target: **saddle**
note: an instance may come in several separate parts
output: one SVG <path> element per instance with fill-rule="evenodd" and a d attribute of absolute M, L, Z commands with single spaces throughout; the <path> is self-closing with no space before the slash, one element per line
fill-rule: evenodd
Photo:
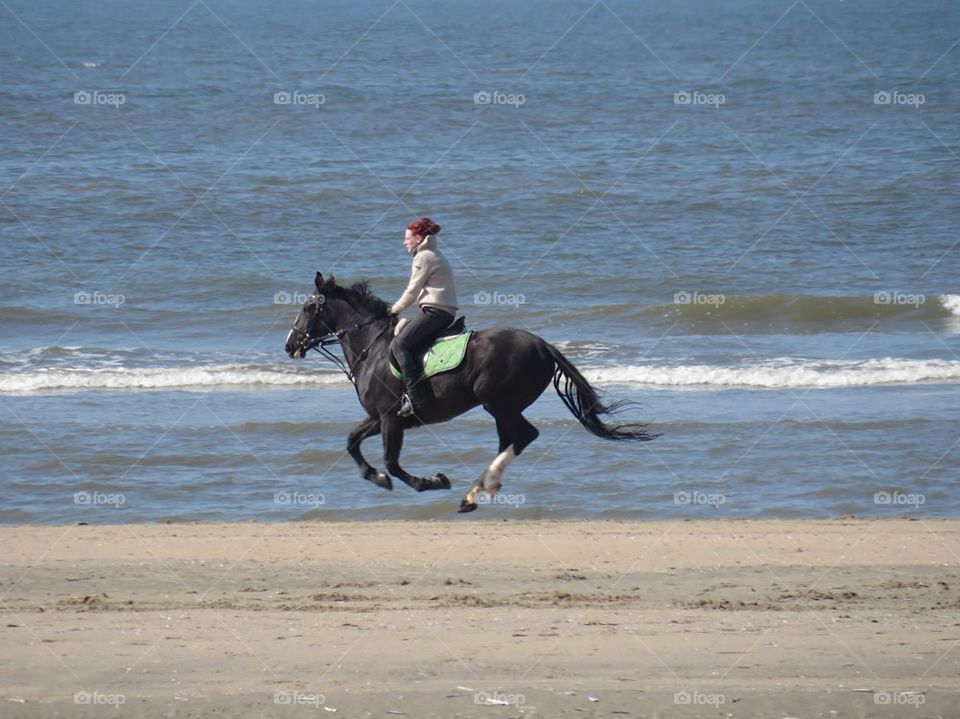
<path fill-rule="evenodd" d="M 422 357 L 421 364 L 423 369 L 420 377 L 429 377 L 442 372 L 454 369 L 461 364 L 465 355 L 467 343 L 472 333 L 465 329 L 465 316 L 460 316 L 432 340 L 418 345 L 413 349 L 413 353 Z M 401 378 L 402 374 L 391 353 L 390 360 L 390 370 L 395 377 Z"/>
<path fill-rule="evenodd" d="M 453 321 L 449 326 L 440 332 L 434 341 L 441 338 L 448 337 L 461 334 L 465 332 L 465 316 L 460 316 Z M 425 347 L 429 343 L 424 343 Z"/>

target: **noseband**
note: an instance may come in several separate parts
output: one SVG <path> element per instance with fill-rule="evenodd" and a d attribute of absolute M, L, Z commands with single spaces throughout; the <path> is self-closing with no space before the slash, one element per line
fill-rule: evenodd
<path fill-rule="evenodd" d="M 324 302 L 324 295 L 318 295 L 316 299 L 316 310 L 306 330 L 301 330 L 294 325 L 290 331 L 297 336 L 301 348 L 306 352 L 313 349 L 317 349 L 327 342 L 335 345 L 343 334 L 330 329 L 324 322 L 323 324 L 324 334 L 315 337 L 316 326 L 320 319 L 320 310 Z M 331 336 L 337 337 L 333 340 L 330 340 Z"/>

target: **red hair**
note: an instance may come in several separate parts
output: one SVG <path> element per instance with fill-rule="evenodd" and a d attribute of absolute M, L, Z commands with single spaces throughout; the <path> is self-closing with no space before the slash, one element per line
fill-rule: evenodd
<path fill-rule="evenodd" d="M 413 221 L 407 227 L 412 233 L 422 238 L 431 235 L 436 235 L 442 230 L 441 226 L 427 217 L 423 217 Z"/>

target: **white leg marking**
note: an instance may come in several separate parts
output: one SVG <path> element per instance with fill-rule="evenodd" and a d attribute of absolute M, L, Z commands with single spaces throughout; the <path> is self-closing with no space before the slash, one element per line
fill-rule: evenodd
<path fill-rule="evenodd" d="M 497 455 L 485 474 L 483 482 L 485 491 L 492 495 L 499 487 L 501 478 L 503 472 L 516 457 L 513 445 L 510 445 L 506 450 Z"/>
<path fill-rule="evenodd" d="M 476 504 L 476 498 L 480 491 L 480 485 L 475 485 L 470 488 L 464 499 L 465 502 L 469 504 Z"/>
<path fill-rule="evenodd" d="M 506 450 L 500 453 L 490 465 L 490 471 L 499 474 L 501 474 L 516 457 L 516 454 L 512 444 Z"/>

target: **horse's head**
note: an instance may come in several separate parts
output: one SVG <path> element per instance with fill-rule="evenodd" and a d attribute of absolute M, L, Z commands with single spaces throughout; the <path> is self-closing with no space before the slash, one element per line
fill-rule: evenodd
<path fill-rule="evenodd" d="M 326 281 L 318 271 L 315 280 L 316 291 L 307 299 L 297 317 L 295 322 L 286 339 L 285 350 L 292 359 L 303 359 L 308 351 L 325 339 L 336 333 L 339 328 L 331 306 L 328 300 L 328 293 L 335 285 L 335 278 L 331 275 Z"/>

